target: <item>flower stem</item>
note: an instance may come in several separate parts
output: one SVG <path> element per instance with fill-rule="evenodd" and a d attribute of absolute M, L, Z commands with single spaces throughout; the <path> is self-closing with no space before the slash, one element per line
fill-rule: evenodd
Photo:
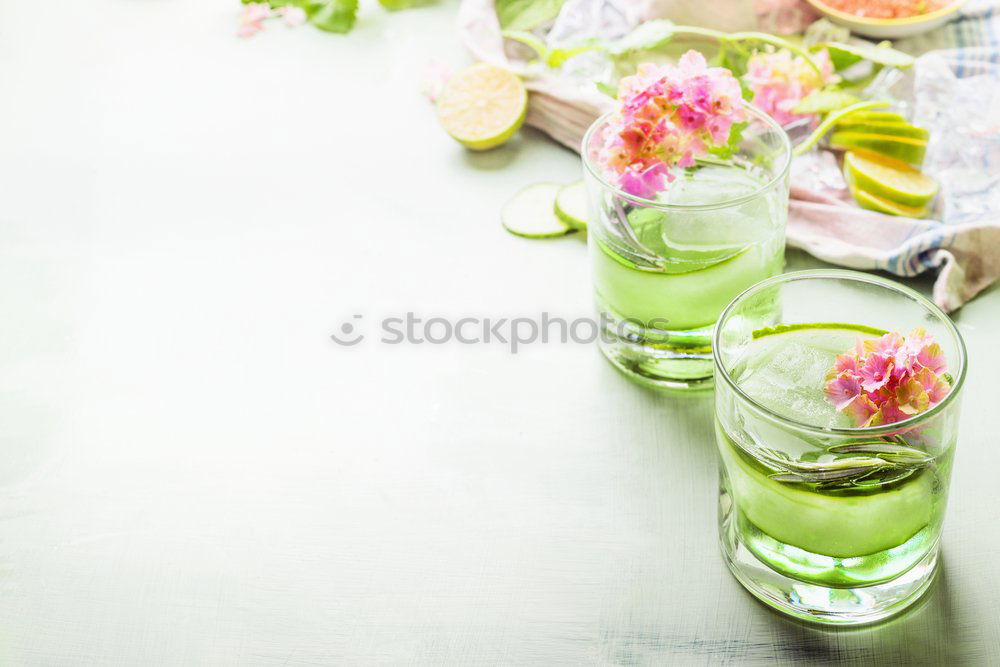
<path fill-rule="evenodd" d="M 711 29 L 692 26 L 674 26 L 670 31 L 674 34 L 689 34 L 712 38 L 723 42 L 754 41 L 759 41 L 786 49 L 799 56 L 818 74 L 822 77 L 822 70 L 806 50 L 782 38 L 765 33 L 751 31 L 743 32 L 727 33 Z"/>
<path fill-rule="evenodd" d="M 821 124 L 801 143 L 796 146 L 793 150 L 793 156 L 799 156 L 803 154 L 813 147 L 833 126 L 840 119 L 855 112 L 867 109 L 884 108 L 890 106 L 889 102 L 881 101 L 870 101 L 858 103 L 828 114 Z"/>

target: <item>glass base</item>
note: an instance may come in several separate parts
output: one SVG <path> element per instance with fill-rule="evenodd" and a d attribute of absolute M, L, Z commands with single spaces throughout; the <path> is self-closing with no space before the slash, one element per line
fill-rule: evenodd
<path fill-rule="evenodd" d="M 657 389 L 672 390 L 700 390 L 713 388 L 713 361 L 711 349 L 711 337 L 714 327 L 710 326 L 700 329 L 673 332 L 647 329 L 619 321 L 612 321 L 605 327 L 599 340 L 599 347 L 606 358 L 620 371 L 637 383 Z"/>
<path fill-rule="evenodd" d="M 720 497 L 720 543 L 727 565 L 739 582 L 753 595 L 772 608 L 799 619 L 827 625 L 859 625 L 877 622 L 898 614 L 917 601 L 933 582 L 938 559 L 938 548 L 936 544 L 910 568 L 895 578 L 874 585 L 853 587 L 831 587 L 810 583 L 785 575 L 769 566 L 748 548 L 740 533 L 738 514 L 725 492 Z"/>

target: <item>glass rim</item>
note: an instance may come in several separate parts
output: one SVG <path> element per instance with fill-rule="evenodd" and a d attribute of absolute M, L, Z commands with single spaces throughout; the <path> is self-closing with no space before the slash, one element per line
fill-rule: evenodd
<path fill-rule="evenodd" d="M 812 433 L 825 435 L 868 436 L 891 434 L 926 421 L 941 412 L 956 399 L 962 388 L 967 374 L 967 352 L 964 340 L 951 318 L 938 306 L 915 290 L 888 279 L 856 271 L 833 269 L 813 269 L 780 274 L 756 283 L 739 294 L 724 308 L 717 321 L 712 338 L 712 350 L 716 376 L 720 376 L 740 400 L 749 404 L 764 415 L 785 425 Z M 739 387 L 724 367 L 721 358 L 720 336 L 723 324 L 737 304 L 765 289 L 779 284 L 811 279 L 837 279 L 871 284 L 887 289 L 912 300 L 943 322 L 957 344 L 959 366 L 954 385 L 941 402 L 927 410 L 900 421 L 873 427 L 841 428 L 825 428 L 805 423 L 784 415 L 765 406 L 750 396 Z"/>
<path fill-rule="evenodd" d="M 605 124 L 615 111 L 606 112 L 594 121 L 585 133 L 581 145 L 581 157 L 586 170 L 605 187 L 613 192 L 616 196 L 643 207 L 670 210 L 699 211 L 726 208 L 749 202 L 775 187 L 787 177 L 792 159 L 792 148 L 789 136 L 778 122 L 768 114 L 744 100 L 741 106 L 780 135 L 784 150 L 784 163 L 774 176 L 765 184 L 748 194 L 728 200 L 711 204 L 685 205 L 664 203 L 626 193 L 619 187 L 608 181 L 596 166 L 588 159 L 587 148 L 593 135 L 599 127 Z"/>

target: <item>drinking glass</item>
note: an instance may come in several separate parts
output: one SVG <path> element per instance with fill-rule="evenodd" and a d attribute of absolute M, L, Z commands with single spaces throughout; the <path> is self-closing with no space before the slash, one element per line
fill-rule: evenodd
<path fill-rule="evenodd" d="M 635 380 L 655 387 L 682 389 L 712 386 L 711 333 L 721 311 L 736 294 L 758 281 L 779 273 L 783 265 L 791 148 L 787 135 L 772 118 L 746 104 L 746 125 L 733 155 L 724 159 L 709 155 L 699 160 L 693 168 L 675 170 L 676 178 L 655 200 L 631 196 L 607 180 L 598 160 L 612 115 L 597 119 L 584 137 L 582 149 L 584 172 L 592 223 L 588 232 L 596 305 L 602 324 L 601 351 L 616 367 Z"/>
<path fill-rule="evenodd" d="M 964 341 L 948 316 L 920 294 L 886 279 L 850 271 L 823 270 L 789 273 L 760 282 L 739 295 L 724 310 L 715 329 L 713 350 L 716 369 L 716 434 L 721 457 L 719 511 L 721 547 L 732 573 L 752 594 L 771 606 L 796 617 L 831 624 L 859 624 L 887 618 L 914 602 L 929 586 L 934 575 L 958 429 L 960 401 L 967 365 Z M 852 352 L 858 340 L 875 339 L 889 331 L 908 333 L 920 326 L 939 344 L 947 363 L 948 394 L 932 407 L 895 423 L 861 428 L 822 393 L 837 354 Z"/>

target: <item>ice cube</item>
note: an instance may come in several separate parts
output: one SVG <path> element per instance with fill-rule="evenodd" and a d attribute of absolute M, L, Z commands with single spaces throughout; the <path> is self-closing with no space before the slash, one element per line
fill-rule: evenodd
<path fill-rule="evenodd" d="M 833 365 L 836 353 L 810 344 L 807 337 L 784 334 L 760 339 L 751 349 L 752 355 L 737 382 L 745 392 L 758 402 L 784 417 L 814 426 L 825 428 L 851 426 L 849 419 L 828 400 L 823 392 L 827 374 Z"/>

